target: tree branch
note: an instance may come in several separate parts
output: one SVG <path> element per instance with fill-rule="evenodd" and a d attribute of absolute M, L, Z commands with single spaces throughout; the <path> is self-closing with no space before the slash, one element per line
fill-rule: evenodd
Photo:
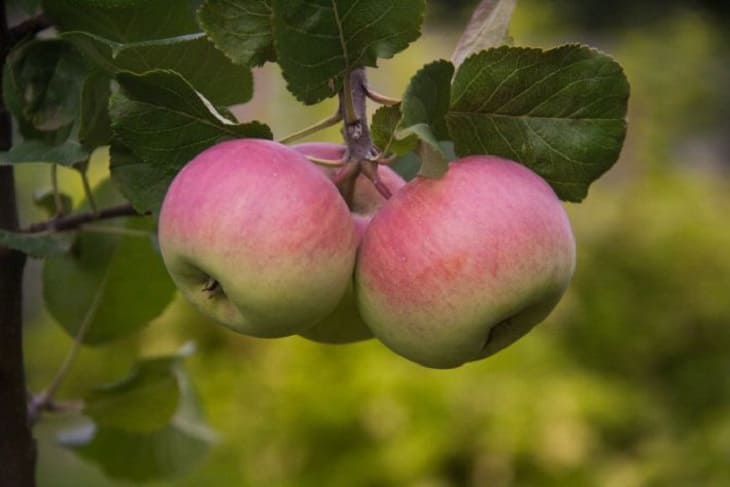
<path fill-rule="evenodd" d="M 124 217 L 135 216 L 144 216 L 136 211 L 131 204 L 122 204 L 117 206 L 105 208 L 95 212 L 94 211 L 79 213 L 32 224 L 22 231 L 29 233 L 36 233 L 50 231 L 65 231 L 75 229 L 85 224 L 102 220 Z"/>
<path fill-rule="evenodd" d="M 22 334 L 22 279 L 25 262 L 25 254 L 0 246 L 0 486 L 31 487 L 35 485 L 36 444 L 31 434 L 27 413 Z M 13 231 L 18 229 L 18 217 L 16 204 L 13 166 L 1 166 L 0 171 L 0 228 Z M 6 151 L 12 146 L 12 127 L 10 117 L 0 96 L 0 151 Z M 7 26 L 5 2 L 1 2 L 0 11 L 0 64 L 4 66 L 11 36 Z"/>
<path fill-rule="evenodd" d="M 6 43 L 3 45 L 7 46 L 7 51 L 26 38 L 34 36 L 45 29 L 52 27 L 52 23 L 48 16 L 41 13 L 18 24 L 9 29 Z"/>

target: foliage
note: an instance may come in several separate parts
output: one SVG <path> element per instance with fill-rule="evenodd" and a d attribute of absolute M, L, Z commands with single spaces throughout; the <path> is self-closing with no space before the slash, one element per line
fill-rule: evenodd
<path fill-rule="evenodd" d="M 689 455 L 691 473 L 708 467 L 706 479 L 724 480 L 714 461 L 726 445 L 727 416 L 722 407 L 728 387 L 704 388 L 695 379 L 727 365 L 721 353 L 724 338 L 713 341 L 727 317 L 717 294 L 727 283 L 720 276 L 703 285 L 705 300 L 687 299 L 684 314 L 660 313 L 667 328 L 641 305 L 654 310 L 687 296 L 687 275 L 710 266 L 725 270 L 727 261 L 689 256 L 684 242 L 700 238 L 706 225 L 720 226 L 716 215 L 705 221 L 691 217 L 722 199 L 670 178 L 655 183 L 655 205 L 640 206 L 641 192 L 626 193 L 622 214 L 633 218 L 603 223 L 610 229 L 586 245 L 572 298 L 547 330 L 489 362 L 448 375 L 414 368 L 370 344 L 328 349 L 292 338 L 275 345 L 236 339 L 191 325 L 184 332 L 201 334 L 202 355 L 191 360 L 214 424 L 226 436 L 203 469 L 178 483 L 185 485 L 244 483 L 254 485 L 480 485 L 483 479 L 544 485 L 607 485 L 624 465 L 630 478 L 659 482 L 694 478 L 672 468 L 672 461 L 704 444 L 709 456 Z M 72 168 L 87 179 L 93 149 L 112 144 L 106 170 L 123 197 L 106 181 L 73 211 L 94 211 L 93 206 L 128 201 L 150 217 L 83 226 L 78 232 L 0 233 L 0 243 L 42 258 L 45 307 L 70 336 L 88 328 L 78 340 L 104 348 L 129 340 L 145 348 L 146 339 L 174 340 L 175 331 L 141 330 L 158 316 L 171 323 L 179 307 L 154 245 L 154 217 L 170 180 L 191 157 L 216 142 L 237 137 L 274 138 L 270 127 L 258 121 L 239 122 L 228 107 L 255 97 L 251 67 L 277 61 L 291 95 L 309 105 L 338 94 L 353 67 L 383 65 L 419 38 L 424 1 L 332 2 L 251 1 L 251 10 L 236 2 L 205 1 L 196 14 L 189 0 L 130 2 L 45 0 L 42 5 L 61 30 L 59 37 L 24 42 L 13 50 L 5 67 L 3 94 L 21 132 L 17 143 L 0 161 L 23 170 L 32 163 Z M 488 152 L 515 158 L 545 177 L 564 200 L 582 201 L 590 185 L 614 164 L 624 139 L 628 84 L 616 60 L 580 44 L 548 49 L 492 47 L 502 42 L 510 14 L 501 13 L 487 17 L 492 37 L 462 44 L 453 64 L 421 52 L 425 66 L 410 77 L 401 104 L 377 110 L 371 122 L 377 145 L 405 156 L 396 167 L 417 163 L 425 142 L 436 154 L 436 167 L 456 155 Z M 111 475 L 137 481 L 178 477 L 197 464 L 213 442 L 180 364 L 180 356 L 141 360 L 127 378 L 85 396 L 85 413 L 94 421 L 62 436 L 64 443 Z M 685 230 L 674 234 L 651 229 L 645 239 L 624 237 L 639 234 L 651 224 L 670 226 L 653 220 L 654 210 L 671 206 Z M 626 346 L 627 323 L 651 323 L 643 338 Z M 658 431 L 673 439 L 689 433 L 687 450 L 669 441 L 653 446 Z M 720 232 L 703 242 L 702 255 L 729 242 Z M 705 411 L 710 417 L 693 432 L 689 427 L 693 410 Z M 691 363 L 706 348 L 714 350 L 695 366 L 673 364 L 677 353 Z M 693 341 L 682 340 L 695 320 L 703 325 Z M 610 206 L 610 194 L 597 191 L 595 207 Z M 660 235 L 668 245 L 655 254 L 651 235 Z M 678 197 L 711 202 L 687 209 Z M 659 458 L 655 475 L 637 471 Z M 672 268 L 672 254 L 687 257 L 680 269 Z M 440 170 L 424 162 L 421 174 L 436 175 Z M 626 452 L 625 446 L 649 448 L 650 453 Z M 31 361 L 44 362 L 39 353 L 30 351 Z M 606 267 L 599 279 L 588 270 Z M 577 231 L 594 231 L 585 221 Z M 680 410 L 685 427 L 675 427 Z M 82 391 L 98 384 L 79 382 Z M 646 412 L 660 410 L 657 420 Z"/>

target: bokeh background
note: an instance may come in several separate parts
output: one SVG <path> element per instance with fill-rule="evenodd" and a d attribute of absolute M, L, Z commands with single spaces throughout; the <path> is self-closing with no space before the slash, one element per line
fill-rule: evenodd
<path fill-rule="evenodd" d="M 515 44 L 547 47 L 580 40 L 614 55 L 624 67 L 632 86 L 628 137 L 619 163 L 593 187 L 585 203 L 567 205 L 578 243 L 578 269 L 568 293 L 550 318 L 522 340 L 490 359 L 448 371 L 429 370 L 407 362 L 373 341 L 347 346 L 323 346 L 296 337 L 266 341 L 239 336 L 207 321 L 179 300 L 139 335 L 105 347 L 85 348 L 59 394 L 63 398 L 80 397 L 88 388 L 123 376 L 138 355 L 166 354 L 193 340 L 199 349 L 186 363 L 212 426 L 220 438 L 205 459 L 186 476 L 154 486 L 371 486 L 443 487 L 452 486 L 730 486 L 730 57 L 730 4 L 725 1 L 685 1 L 520 0 L 510 32 Z M 370 76 L 372 85 L 383 93 L 399 96 L 413 72 L 435 58 L 448 58 L 475 1 L 432 1 L 424 37 Z M 47 385 L 71 344 L 69 338 L 43 310 L 38 263 L 31 263 L 26 276 L 27 368 L 30 385 L 37 390 Z M 241 119 L 256 118 L 269 123 L 280 138 L 333 112 L 334 101 L 313 107 L 300 106 L 286 91 L 277 69 L 271 65 L 256 73 L 256 100 L 235 110 Z M 45 420 L 39 427 L 39 486 L 128 486 L 133 484 L 109 480 L 96 468 L 55 444 L 54 434 L 74 420 L 63 418 Z M 47 169 L 25 166 L 18 170 L 24 222 L 40 217 L 28 197 L 35 187 L 48 185 Z M 78 200 L 82 195 L 77 175 L 63 171 L 61 183 Z M 95 180 L 105 176 L 105 153 L 99 152 L 91 169 Z M 337 130 L 329 130 L 317 138 L 337 141 Z"/>

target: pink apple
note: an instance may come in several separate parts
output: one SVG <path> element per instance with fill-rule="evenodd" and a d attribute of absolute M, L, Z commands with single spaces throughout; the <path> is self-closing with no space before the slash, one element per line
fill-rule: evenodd
<path fill-rule="evenodd" d="M 411 181 L 381 208 L 368 227 L 361 243 L 356 271 L 356 295 L 362 316 L 376 337 L 397 353 L 420 364 L 436 368 L 450 368 L 491 355 L 521 337 L 550 313 L 569 284 L 574 269 L 575 243 L 569 221 L 560 201 L 547 183 L 533 172 L 518 163 L 491 156 L 471 156 L 453 162 L 444 176 L 438 179 L 418 177 Z"/>
<path fill-rule="evenodd" d="M 333 313 L 326 318 L 316 326 L 302 333 L 304 337 L 315 341 L 327 343 L 347 343 L 371 338 L 372 334 L 363 321 L 358 310 L 352 282 L 350 282 L 347 292 Z M 379 208 L 388 201 L 376 190 L 373 184 L 366 176 L 361 174 L 356 178 L 351 214 L 359 239 L 365 231 L 370 221 Z M 346 151 L 345 147 L 337 144 L 320 142 L 314 142 L 295 145 L 291 147 L 305 155 L 328 160 L 340 160 Z M 405 185 L 405 181 L 393 170 L 385 166 L 379 166 L 378 175 L 387 188 L 394 194 Z M 322 166 L 317 166 L 330 178 L 334 178 L 335 169 Z"/>
<path fill-rule="evenodd" d="M 164 262 L 181 293 L 200 310 L 241 333 L 261 337 L 278 337 L 302 332 L 318 323 L 334 310 L 351 284 L 357 240 L 349 209 L 331 181 L 299 153 L 275 142 L 253 139 L 243 139 L 220 143 L 199 154 L 179 172 L 170 186 L 162 206 L 159 222 L 159 240 Z"/>

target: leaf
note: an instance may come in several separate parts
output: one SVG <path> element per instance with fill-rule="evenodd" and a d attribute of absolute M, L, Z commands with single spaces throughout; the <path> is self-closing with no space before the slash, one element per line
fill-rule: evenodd
<path fill-rule="evenodd" d="M 98 426 L 112 428 L 129 432 L 144 433 L 154 431 L 164 427 L 171 419 L 178 407 L 180 392 L 175 370 L 179 357 L 160 358 L 143 360 L 122 380 L 93 390 L 86 395 L 84 413 L 93 419 Z"/>
<path fill-rule="evenodd" d="M 272 28 L 272 13 L 271 0 L 241 0 L 237 1 L 223 0 L 206 0 L 198 11 L 198 19 L 201 26 L 219 49 L 235 62 L 245 66 L 259 66 L 268 61 L 276 61 Z"/>
<path fill-rule="evenodd" d="M 78 137 L 83 146 L 90 150 L 103 145 L 108 145 L 111 139 L 111 123 L 108 112 L 108 101 L 111 94 L 111 79 L 103 73 L 97 71 L 90 74 L 86 79 L 82 90 Z"/>
<path fill-rule="evenodd" d="M 17 10 L 21 11 L 28 15 L 32 15 L 36 13 L 40 6 L 40 0 L 9 0 L 6 2 L 7 6 L 7 10 L 10 12 Z"/>
<path fill-rule="evenodd" d="M 101 344 L 136 332 L 161 313 L 173 298 L 175 289 L 153 244 L 154 229 L 149 218 L 134 217 L 106 220 L 102 223 L 86 225 L 80 233 L 73 252 L 65 256 L 46 259 L 43 271 L 43 289 L 46 306 L 51 314 L 71 336 L 76 336 L 81 326 L 87 326 L 83 342 L 87 344 Z M 94 191 L 95 201 L 101 206 L 110 206 L 123 201 L 108 179 Z"/>
<path fill-rule="evenodd" d="M 66 135 L 76 118 L 81 97 L 81 87 L 87 74 L 87 66 L 74 50 L 73 46 L 59 39 L 36 40 L 23 44 L 9 54 L 3 77 L 3 94 L 9 111 L 18 119 L 24 134 L 34 136 L 43 133 L 65 131 Z"/>
<path fill-rule="evenodd" d="M 158 211 L 168 185 L 179 170 L 196 155 L 205 149 L 224 140 L 247 137 L 272 139 L 271 131 L 266 125 L 256 122 L 236 123 L 223 116 L 208 100 L 194 90 L 192 86 L 178 74 L 170 71 L 157 70 L 140 75 L 121 73 L 116 77 L 122 89 L 121 93 L 112 97 L 110 108 L 115 139 L 112 151 L 112 176 L 119 185 L 123 192 L 139 211 Z"/>
<path fill-rule="evenodd" d="M 473 13 L 460 39 L 451 59 L 452 64 L 457 67 L 461 65 L 466 58 L 475 53 L 502 44 L 506 38 L 511 18 L 515 8 L 517 0 L 482 0 Z"/>
<path fill-rule="evenodd" d="M 333 95 L 341 89 L 345 74 L 357 67 L 376 66 L 377 58 L 390 58 L 419 37 L 425 6 L 425 0 L 372 0 L 365 2 L 357 0 L 273 0 L 274 22 L 274 35 L 278 61 L 281 66 L 290 91 L 301 101 L 307 104 L 313 104 Z"/>
<path fill-rule="evenodd" d="M 35 205 L 45 210 L 48 216 L 52 217 L 57 214 L 56 199 L 52 188 L 44 188 L 33 191 L 33 201 Z M 59 192 L 59 197 L 62 214 L 67 214 L 72 210 L 73 206 L 72 198 L 66 193 Z"/>
<path fill-rule="evenodd" d="M 41 258 L 59 256 L 68 253 L 71 248 L 75 234 L 67 232 L 61 233 L 27 233 L 13 232 L 0 229 L 0 246 L 6 247 L 20 251 L 34 258 Z"/>
<path fill-rule="evenodd" d="M 216 436 L 206 425 L 195 394 L 184 371 L 179 367 L 171 367 L 171 372 L 177 380 L 179 395 L 177 410 L 168 423 L 153 431 L 141 432 L 133 432 L 91 423 L 66 431 L 59 435 L 59 443 L 74 450 L 79 456 L 100 466 L 108 476 L 136 482 L 170 479 L 187 474 L 202 461 L 211 444 L 216 441 Z M 142 402 L 151 403 L 150 398 L 146 398 Z"/>
<path fill-rule="evenodd" d="M 458 155 L 493 154 L 520 162 L 543 177 L 563 200 L 580 201 L 586 196 L 589 185 L 611 167 L 618 158 L 626 132 L 626 115 L 629 85 L 619 64 L 605 54 L 581 45 L 567 45 L 546 51 L 530 48 L 499 47 L 471 56 L 460 67 L 453 82 L 451 108 L 447 116 L 448 127 Z"/>
<path fill-rule="evenodd" d="M 72 43 L 93 62 L 112 76 L 124 71 L 140 74 L 156 69 L 165 69 L 177 72 L 207 98 L 217 105 L 230 105 L 249 101 L 253 92 L 253 81 L 251 71 L 246 67 L 235 65 L 201 33 L 192 34 L 157 40 L 123 44 L 98 36 L 82 32 L 68 32 L 62 37 Z"/>
<path fill-rule="evenodd" d="M 52 145 L 41 140 L 27 140 L 20 143 L 11 148 L 11 150 L 5 153 L 0 153 L 0 165 L 31 163 L 53 163 L 68 167 L 72 167 L 84 163 L 89 160 L 90 153 L 78 143 L 73 141 L 66 141 L 58 145 Z"/>
<path fill-rule="evenodd" d="M 372 136 L 374 144 L 385 152 L 389 152 L 398 155 L 402 155 L 414 150 L 417 144 L 417 138 L 414 136 L 409 136 L 399 141 L 395 136 L 398 124 L 402 118 L 402 114 L 400 110 L 400 104 L 397 105 L 387 106 L 380 107 L 374 114 L 372 119 L 371 128 Z"/>
<path fill-rule="evenodd" d="M 43 0 L 44 10 L 62 31 L 83 31 L 119 42 L 132 42 L 166 38 L 198 32 L 192 3 L 188 0 Z"/>
<path fill-rule="evenodd" d="M 426 65 L 414 75 L 405 91 L 401 105 L 402 117 L 396 134 L 397 138 L 402 139 L 412 135 L 416 136 L 422 143 L 427 144 L 429 148 L 422 147 L 421 154 L 429 156 L 422 159 L 423 163 L 420 174 L 429 177 L 438 177 L 446 171 L 448 160 L 440 145 L 439 141 L 446 138 L 444 123 L 444 117 L 449 112 L 450 94 L 450 86 L 454 71 L 453 65 L 449 61 L 440 60 Z"/>

